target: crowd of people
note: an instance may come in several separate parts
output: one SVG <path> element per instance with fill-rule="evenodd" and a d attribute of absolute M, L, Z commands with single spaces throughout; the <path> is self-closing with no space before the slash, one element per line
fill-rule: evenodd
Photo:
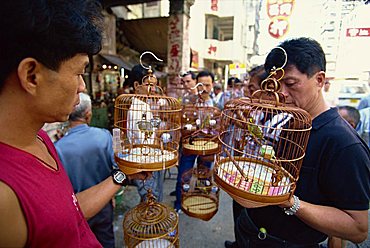
<path fill-rule="evenodd" d="M 82 76 L 91 56 L 101 49 L 103 25 L 100 6 L 97 2 L 84 0 L 68 1 L 27 1 L 16 2 L 5 0 L 0 9 L 0 29 L 7 35 L 0 36 L 0 128 L 0 247 L 114 247 L 113 220 L 113 199 L 117 191 L 131 182 L 137 185 L 141 198 L 145 200 L 146 188 L 152 188 L 157 200 L 161 202 L 163 195 L 163 171 L 128 175 L 119 170 L 113 158 L 112 137 L 109 131 L 89 126 L 91 118 L 91 99 L 85 92 L 85 84 Z M 285 41 L 278 45 L 287 53 L 285 74 L 281 81 L 281 90 L 287 102 L 308 112 L 312 119 L 312 128 L 299 180 L 293 197 L 280 205 L 246 209 L 234 201 L 233 206 L 235 241 L 225 241 L 225 247 L 291 247 L 316 247 L 328 237 L 330 247 L 339 247 L 344 239 L 357 243 L 366 239 L 368 230 L 368 214 L 370 195 L 369 107 L 370 97 L 363 99 L 358 109 L 346 107 L 335 108 L 325 100 L 323 90 L 327 82 L 325 74 L 326 66 L 325 54 L 318 42 L 308 38 L 298 38 Z M 243 97 L 251 97 L 274 66 L 281 61 L 281 53 L 272 49 L 264 64 L 250 70 L 248 80 L 229 77 L 226 90 L 215 80 L 214 75 L 206 70 L 196 73 L 188 72 L 181 76 L 186 93 L 182 98 L 182 103 L 216 107 L 222 110 L 227 101 Z M 213 158 L 184 154 L 180 148 L 174 208 L 179 213 L 181 209 L 181 175 L 198 164 L 211 168 L 213 164 Z M 69 121 L 69 129 L 61 139 L 54 144 L 42 128 L 45 123 L 62 122 Z M 139 84 L 146 73 L 137 68 L 135 84 Z M 262 226 L 266 232 L 263 239 L 260 234 Z"/>

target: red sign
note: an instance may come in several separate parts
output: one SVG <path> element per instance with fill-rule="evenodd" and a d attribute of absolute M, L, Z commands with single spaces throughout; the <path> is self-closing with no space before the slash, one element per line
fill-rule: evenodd
<path fill-rule="evenodd" d="M 347 28 L 346 32 L 346 36 L 349 37 L 370 37 L 370 28 Z"/>
<path fill-rule="evenodd" d="M 172 57 L 178 57 L 180 52 L 179 49 L 180 49 L 180 45 L 178 44 L 172 44 L 170 51 L 171 58 Z"/>
<path fill-rule="evenodd" d="M 212 54 L 212 53 L 216 54 L 217 50 L 217 47 L 215 46 L 210 45 L 210 47 L 208 49 L 208 54 Z"/>
<path fill-rule="evenodd" d="M 218 11 L 218 0 L 211 0 L 211 10 L 214 11 Z"/>
<path fill-rule="evenodd" d="M 281 38 L 287 33 L 289 29 L 289 25 L 288 18 L 284 17 L 276 17 L 278 18 L 274 18 L 270 23 L 268 29 L 269 34 L 273 37 L 277 39 Z"/>
<path fill-rule="evenodd" d="M 277 39 L 281 38 L 288 32 L 289 28 L 289 17 L 291 16 L 295 0 L 268 0 L 267 3 L 267 13 L 270 19 L 270 23 L 268 29 L 269 34 L 273 37 Z"/>
<path fill-rule="evenodd" d="M 267 8 L 268 16 L 271 18 L 278 16 L 290 16 L 292 12 L 294 4 L 294 0 L 279 0 L 281 1 L 273 0 L 268 0 L 267 4 Z"/>

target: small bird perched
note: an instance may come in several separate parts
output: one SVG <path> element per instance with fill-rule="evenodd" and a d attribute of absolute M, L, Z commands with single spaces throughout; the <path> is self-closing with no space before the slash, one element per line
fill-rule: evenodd
<path fill-rule="evenodd" d="M 260 139 L 263 139 L 263 133 L 261 127 L 260 127 L 256 124 L 255 123 L 254 119 L 251 117 L 249 117 L 247 121 L 248 124 L 247 125 L 248 131 L 251 135 L 253 139 L 258 145 L 262 146 Z"/>

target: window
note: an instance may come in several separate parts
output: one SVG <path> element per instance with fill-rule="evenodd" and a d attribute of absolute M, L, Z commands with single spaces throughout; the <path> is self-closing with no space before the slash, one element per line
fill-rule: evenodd
<path fill-rule="evenodd" d="M 233 40 L 233 29 L 234 17 L 220 17 L 213 15 L 205 15 L 206 19 L 205 36 L 206 39 L 215 39 L 221 41 Z"/>

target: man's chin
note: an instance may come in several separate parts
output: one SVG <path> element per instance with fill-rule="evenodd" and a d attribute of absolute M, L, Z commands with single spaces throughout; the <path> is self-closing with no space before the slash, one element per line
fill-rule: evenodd
<path fill-rule="evenodd" d="M 66 114 L 68 115 L 59 116 L 55 119 L 57 119 L 56 122 L 65 122 L 69 120 L 69 115 L 71 114 Z"/>

